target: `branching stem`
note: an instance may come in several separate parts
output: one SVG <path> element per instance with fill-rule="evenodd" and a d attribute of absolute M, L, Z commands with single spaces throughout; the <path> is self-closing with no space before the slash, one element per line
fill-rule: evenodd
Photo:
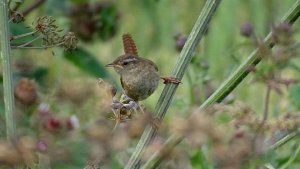
<path fill-rule="evenodd" d="M 60 46 L 64 44 L 64 42 L 60 42 L 60 43 L 52 45 L 46 46 L 11 46 L 12 49 L 45 49 L 49 48 L 56 47 Z"/>
<path fill-rule="evenodd" d="M 36 31 L 31 31 L 33 32 L 23 33 L 25 34 L 15 35 L 10 38 L 11 42 L 12 41 L 16 39 L 22 38 L 28 36 L 32 35 L 38 32 Z"/>

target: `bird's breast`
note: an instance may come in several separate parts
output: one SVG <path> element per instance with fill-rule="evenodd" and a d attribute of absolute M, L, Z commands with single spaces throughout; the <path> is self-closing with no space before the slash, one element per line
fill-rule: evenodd
<path fill-rule="evenodd" d="M 122 86 L 124 90 L 126 95 L 137 101 L 146 99 L 148 97 L 155 91 L 158 85 L 159 81 L 159 76 L 158 71 L 154 70 L 150 70 L 145 68 L 142 69 L 134 70 L 122 75 L 121 80 Z"/>

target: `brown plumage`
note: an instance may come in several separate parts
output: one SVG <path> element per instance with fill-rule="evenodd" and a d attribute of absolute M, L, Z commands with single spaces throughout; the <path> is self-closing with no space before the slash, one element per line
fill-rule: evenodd
<path fill-rule="evenodd" d="M 140 101 L 145 99 L 149 97 L 156 89 L 158 85 L 160 79 L 157 67 L 154 62 L 145 58 L 139 57 L 138 54 L 137 49 L 133 40 L 130 34 L 123 34 L 123 40 L 124 50 L 125 54 L 118 57 L 111 63 L 106 66 L 110 67 L 114 67 L 115 71 L 121 76 L 120 80 L 125 93 L 129 97 L 136 101 Z"/>
<path fill-rule="evenodd" d="M 138 52 L 134 41 L 129 33 L 125 33 L 127 34 L 124 34 L 122 38 L 123 38 L 123 45 L 125 54 L 136 56 L 138 56 Z"/>

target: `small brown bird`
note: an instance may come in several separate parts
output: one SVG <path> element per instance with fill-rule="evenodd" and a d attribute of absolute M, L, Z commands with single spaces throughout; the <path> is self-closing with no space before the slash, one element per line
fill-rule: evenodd
<path fill-rule="evenodd" d="M 125 54 L 120 56 L 114 60 L 111 64 L 105 65 L 108 67 L 114 67 L 115 71 L 120 75 L 120 80 L 123 88 L 126 95 L 132 99 L 137 102 L 143 100 L 147 98 L 157 89 L 159 82 L 160 78 L 157 67 L 153 61 L 143 58 L 138 55 L 137 49 L 133 40 L 130 34 L 123 34 L 123 42 L 124 50 Z"/>

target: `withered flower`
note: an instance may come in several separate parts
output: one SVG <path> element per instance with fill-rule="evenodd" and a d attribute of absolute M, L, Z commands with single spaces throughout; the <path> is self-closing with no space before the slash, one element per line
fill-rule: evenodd
<path fill-rule="evenodd" d="M 18 99 L 22 104 L 26 105 L 30 105 L 34 104 L 37 100 L 38 96 L 37 91 L 37 87 L 36 83 L 32 80 L 26 79 L 28 78 L 24 78 L 20 80 L 19 80 L 16 85 L 14 90 L 14 94 L 17 100 Z"/>

